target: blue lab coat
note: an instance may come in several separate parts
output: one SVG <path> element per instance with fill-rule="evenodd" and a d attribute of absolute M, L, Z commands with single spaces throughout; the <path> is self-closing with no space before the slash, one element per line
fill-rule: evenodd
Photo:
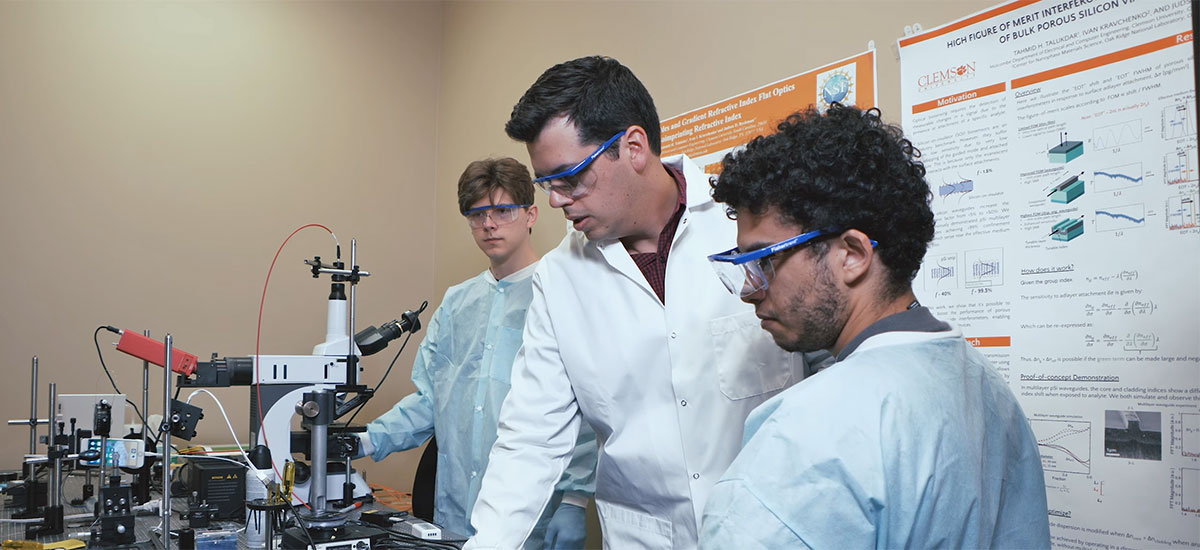
<path fill-rule="evenodd" d="M 713 490 L 703 517 L 701 547 L 714 549 L 843 548 L 1050 548 L 1050 540 L 1044 479 L 1037 444 L 1027 420 L 1006 382 L 955 328 L 939 332 L 888 332 L 869 337 L 845 359 L 759 406 L 747 420 L 743 450 Z"/>
<path fill-rule="evenodd" d="M 417 389 L 366 427 L 376 462 L 393 452 L 418 447 L 436 433 L 438 444 L 438 469 L 435 498 L 435 522 L 458 534 L 471 535 L 470 517 L 497 433 L 500 407 L 510 389 L 510 370 L 521 344 L 526 312 L 532 298 L 532 278 L 536 263 L 497 282 L 489 270 L 449 289 L 433 316 L 413 364 L 412 379 Z M 545 528 L 564 491 L 588 498 L 595 492 L 596 435 L 586 427 L 580 434 L 572 460 L 557 486 L 555 495 L 526 546 L 540 548 Z"/>

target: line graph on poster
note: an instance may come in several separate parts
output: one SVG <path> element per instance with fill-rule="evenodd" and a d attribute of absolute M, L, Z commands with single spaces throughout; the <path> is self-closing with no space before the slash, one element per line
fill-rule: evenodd
<path fill-rule="evenodd" d="M 1128 205 L 1113 206 L 1095 210 L 1095 216 L 1093 220 L 1097 230 L 1111 232 L 1143 227 L 1146 219 L 1146 212 L 1144 204 L 1126 204 Z"/>
<path fill-rule="evenodd" d="M 1080 474 L 1091 474 L 1091 423 L 1086 421 L 1072 420 L 1055 420 L 1031 419 L 1030 424 L 1041 452 L 1042 463 L 1044 471 Z"/>
<path fill-rule="evenodd" d="M 1140 186 L 1144 180 L 1144 173 L 1141 161 L 1132 163 L 1108 167 L 1101 169 L 1094 170 L 1092 182 L 1096 192 L 1108 192 Z"/>

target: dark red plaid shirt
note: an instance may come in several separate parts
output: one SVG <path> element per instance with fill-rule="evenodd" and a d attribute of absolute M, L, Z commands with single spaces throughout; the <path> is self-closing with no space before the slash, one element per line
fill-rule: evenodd
<path fill-rule="evenodd" d="M 679 223 L 686 208 L 686 181 L 682 173 L 671 166 L 664 165 L 677 184 L 679 195 L 676 210 L 660 234 L 656 252 L 644 253 L 630 253 L 631 257 L 661 301 L 665 304 L 665 275 L 670 248 Z"/>

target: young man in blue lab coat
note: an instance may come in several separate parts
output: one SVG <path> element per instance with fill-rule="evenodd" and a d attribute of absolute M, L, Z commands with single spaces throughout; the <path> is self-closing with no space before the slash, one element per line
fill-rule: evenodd
<path fill-rule="evenodd" d="M 779 350 L 757 323 L 751 307 L 728 293 L 704 257 L 712 246 L 734 246 L 736 226 L 711 199 L 707 176 L 685 156 L 660 159 L 659 118 L 649 93 L 629 69 L 609 57 L 586 57 L 556 65 L 543 73 L 515 106 L 506 133 L 527 145 L 537 183 L 574 226 L 558 247 L 542 259 L 533 278 L 534 295 L 525 328 L 524 346 L 513 368 L 512 388 L 501 412 L 499 435 L 471 521 L 478 531 L 467 547 L 514 548 L 526 539 L 568 459 L 576 433 L 586 424 L 595 429 L 602 448 L 597 468 L 596 499 L 606 548 L 694 548 L 698 541 L 700 515 L 712 486 L 737 453 L 746 416 L 758 404 L 804 376 L 804 357 Z"/>
<path fill-rule="evenodd" d="M 837 362 L 763 404 L 747 419 L 744 449 L 714 488 L 703 516 L 702 548 L 1050 548 L 1045 488 L 1038 446 L 1027 420 L 1006 382 L 955 328 L 939 320 L 918 303 L 910 286 L 935 230 L 929 190 L 918 154 L 897 128 L 883 124 L 877 111 L 834 106 L 824 116 L 811 109 L 788 118 L 774 135 L 754 139 L 743 152 L 727 155 L 713 197 L 727 206 L 738 227 L 737 248 L 711 257 L 731 292 L 754 305 L 763 326 L 784 350 L 830 349 Z"/>
<path fill-rule="evenodd" d="M 434 521 L 455 533 L 471 535 L 470 516 L 496 435 L 500 407 L 509 389 L 510 370 L 521 343 L 526 314 L 532 295 L 532 275 L 538 259 L 531 243 L 531 231 L 537 219 L 534 191 L 527 168 L 512 158 L 473 161 L 462 174 L 458 186 L 459 211 L 465 216 L 476 244 L 489 259 L 490 269 L 449 289 L 432 318 L 413 365 L 412 378 L 417 390 L 367 426 L 367 436 L 363 438 L 364 453 L 379 461 L 392 452 L 416 448 L 436 434 L 438 449 Z M 582 548 L 585 540 L 585 506 L 594 491 L 596 452 L 595 434 L 588 430 L 566 452 L 571 462 L 554 487 L 553 497 L 537 511 L 536 526 L 525 548 Z"/>

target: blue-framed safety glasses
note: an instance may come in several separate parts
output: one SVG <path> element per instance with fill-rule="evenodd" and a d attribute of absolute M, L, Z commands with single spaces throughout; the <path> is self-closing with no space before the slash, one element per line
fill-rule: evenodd
<path fill-rule="evenodd" d="M 594 161 L 627 132 L 622 130 L 603 143 L 587 157 L 569 169 L 561 172 L 537 178 L 532 182 L 549 195 L 552 191 L 557 192 L 561 195 L 573 198 L 579 198 L 586 194 L 589 190 L 588 186 L 580 185 L 581 181 L 580 176 Z"/>
<path fill-rule="evenodd" d="M 514 221 L 517 219 L 520 209 L 532 206 L 531 204 L 497 204 L 478 207 L 467 210 L 464 214 L 471 228 L 479 228 L 483 226 L 489 216 L 496 225 L 505 225 Z"/>
<path fill-rule="evenodd" d="M 845 228 L 827 228 L 804 233 L 768 246 L 743 253 L 736 247 L 724 252 L 707 256 L 711 264 L 721 280 L 730 292 L 743 298 L 767 289 L 774 276 L 774 269 L 771 257 L 784 251 L 810 244 L 823 237 L 836 235 L 844 232 Z M 874 240 L 870 240 L 873 248 L 879 244 Z"/>

